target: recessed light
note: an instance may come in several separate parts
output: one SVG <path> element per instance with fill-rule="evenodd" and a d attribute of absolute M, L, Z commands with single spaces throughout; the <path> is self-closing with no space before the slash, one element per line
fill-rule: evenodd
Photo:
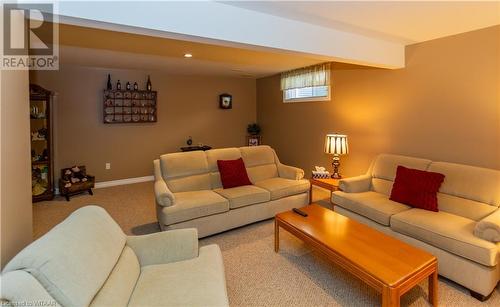
<path fill-rule="evenodd" d="M 185 56 L 183 57 L 187 58 L 191 58 L 193 55 L 189 53 L 187 53 L 183 55 Z"/>

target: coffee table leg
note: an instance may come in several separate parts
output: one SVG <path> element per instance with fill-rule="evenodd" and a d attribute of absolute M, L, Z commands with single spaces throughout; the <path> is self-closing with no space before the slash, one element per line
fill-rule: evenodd
<path fill-rule="evenodd" d="M 276 218 L 275 219 L 275 247 L 275 252 L 278 253 L 279 249 L 279 224 Z"/>
<path fill-rule="evenodd" d="M 309 199 L 309 204 L 310 204 L 312 203 L 312 199 L 313 185 L 314 184 L 310 183 Z"/>
<path fill-rule="evenodd" d="M 430 303 L 434 306 L 438 306 L 438 276 L 437 269 L 429 276 L 428 287 L 429 296 L 428 298 Z"/>
<path fill-rule="evenodd" d="M 399 307 L 400 305 L 400 299 L 398 290 L 394 288 L 388 287 L 384 287 L 382 291 L 382 307 Z"/>

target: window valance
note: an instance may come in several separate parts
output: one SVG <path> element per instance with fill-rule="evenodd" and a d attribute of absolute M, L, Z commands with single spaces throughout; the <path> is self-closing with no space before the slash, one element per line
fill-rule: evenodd
<path fill-rule="evenodd" d="M 281 75 L 281 90 L 286 90 L 298 88 L 311 87 L 322 86 L 326 86 L 330 85 L 330 63 L 324 63 L 315 65 L 284 72 Z"/>

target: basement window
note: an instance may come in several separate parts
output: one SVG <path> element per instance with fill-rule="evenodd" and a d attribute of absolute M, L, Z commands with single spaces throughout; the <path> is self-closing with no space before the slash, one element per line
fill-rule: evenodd
<path fill-rule="evenodd" d="M 315 86 L 313 87 L 308 87 L 289 89 L 283 91 L 283 102 L 291 102 L 314 101 L 321 101 L 330 100 L 330 86 Z"/>
<path fill-rule="evenodd" d="M 322 63 L 324 64 L 315 65 L 286 72 L 281 74 L 281 89 L 283 92 L 283 102 L 288 103 L 294 102 L 317 101 L 323 101 L 330 100 L 330 63 Z"/>

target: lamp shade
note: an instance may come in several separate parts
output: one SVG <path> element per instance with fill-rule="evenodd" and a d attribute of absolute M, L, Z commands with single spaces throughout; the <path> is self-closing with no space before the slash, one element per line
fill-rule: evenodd
<path fill-rule="evenodd" d="M 325 146 L 324 151 L 328 154 L 332 154 L 343 155 L 348 153 L 348 144 L 347 135 L 335 134 L 327 134 L 326 137 L 325 142 Z"/>

